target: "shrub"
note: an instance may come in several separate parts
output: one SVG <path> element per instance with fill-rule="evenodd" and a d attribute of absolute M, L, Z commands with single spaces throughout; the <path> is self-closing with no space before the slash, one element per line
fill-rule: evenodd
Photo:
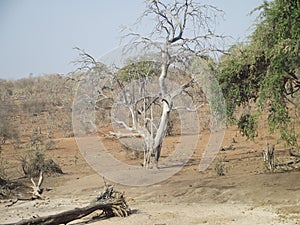
<path fill-rule="evenodd" d="M 39 175 L 40 171 L 43 171 L 44 173 L 53 174 L 51 173 L 63 174 L 63 172 L 59 165 L 56 163 L 51 159 L 47 159 L 44 153 L 43 152 L 36 150 L 38 151 L 29 151 L 28 154 L 20 159 L 21 163 L 22 169 L 25 175 L 29 177 L 35 177 Z"/>
<path fill-rule="evenodd" d="M 217 175 L 221 176 L 225 176 L 225 169 L 226 171 L 225 167 L 224 158 L 219 158 L 215 164 L 215 168 L 214 168 L 217 174 Z"/>

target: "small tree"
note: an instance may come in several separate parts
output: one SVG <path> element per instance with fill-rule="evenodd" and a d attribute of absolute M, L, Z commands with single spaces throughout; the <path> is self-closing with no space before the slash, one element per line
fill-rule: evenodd
<path fill-rule="evenodd" d="M 154 19 L 154 24 L 153 29 L 146 37 L 129 29 L 123 29 L 126 33 L 125 38 L 130 38 L 129 44 L 125 47 L 125 51 L 130 51 L 136 48 L 148 49 L 152 53 L 152 59 L 156 56 L 155 60 L 142 59 L 138 63 L 135 58 L 135 66 L 128 66 L 115 73 L 107 70 L 107 67 L 99 63 L 91 56 L 83 51 L 80 53 L 82 57 L 80 61 L 82 64 L 81 68 L 89 70 L 90 74 L 96 74 L 100 77 L 110 78 L 110 82 L 106 81 L 98 92 L 101 97 L 100 101 L 107 98 L 108 91 L 119 87 L 120 97 L 115 104 L 122 103 L 129 112 L 131 121 L 121 120 L 115 117 L 113 122 L 121 126 L 126 130 L 131 132 L 130 136 L 138 136 L 142 137 L 144 141 L 145 155 L 144 166 L 148 167 L 151 163 L 151 159 L 154 158 L 154 165 L 158 167 L 158 161 L 160 157 L 163 140 L 166 135 L 171 110 L 174 110 L 174 102 L 175 98 L 183 93 L 194 84 L 195 80 L 191 77 L 184 79 L 182 83 L 175 89 L 170 89 L 167 84 L 167 78 L 178 73 L 185 74 L 189 73 L 186 69 L 192 63 L 195 58 L 200 58 L 206 56 L 212 52 L 222 52 L 214 44 L 217 39 L 222 40 L 223 36 L 215 34 L 214 29 L 218 14 L 223 12 L 210 5 L 198 3 L 192 0 L 186 0 L 180 1 L 176 0 L 166 3 L 159 0 L 146 1 L 146 9 L 138 21 L 142 22 L 144 18 L 149 18 Z M 156 95 L 151 97 L 147 97 L 142 93 L 145 93 L 149 84 L 149 78 L 156 79 L 159 88 Z M 133 92 L 140 93 L 137 100 L 137 94 L 128 96 L 129 91 L 122 82 L 137 78 L 139 79 L 134 87 L 141 87 L 138 89 L 132 89 Z M 153 113 L 156 104 L 160 111 L 158 118 Z M 111 85 L 111 80 L 115 81 L 116 85 Z M 90 79 L 96 79 L 95 76 L 90 75 Z M 115 134 L 120 137 L 123 134 Z M 147 78 L 141 80 L 142 77 Z"/>

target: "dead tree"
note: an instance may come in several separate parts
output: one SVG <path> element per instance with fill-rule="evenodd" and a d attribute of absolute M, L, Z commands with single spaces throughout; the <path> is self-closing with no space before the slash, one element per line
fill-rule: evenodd
<path fill-rule="evenodd" d="M 149 137 L 150 141 L 145 145 L 148 150 L 146 155 L 145 166 L 149 165 L 151 157 L 154 157 L 154 165 L 158 167 L 158 161 L 160 157 L 163 140 L 166 134 L 169 119 L 173 106 L 174 98 L 181 94 L 194 83 L 193 77 L 189 82 L 184 84 L 175 91 L 171 92 L 166 85 L 166 81 L 170 73 L 170 69 L 172 65 L 179 65 L 184 71 L 188 62 L 191 62 L 191 58 L 202 57 L 210 52 L 221 50 L 214 46 L 210 41 L 216 38 L 224 38 L 214 33 L 214 25 L 217 14 L 220 10 L 210 5 L 201 4 L 191 0 L 180 1 L 176 0 L 170 3 L 165 3 L 159 0 L 156 0 L 147 2 L 147 9 L 139 20 L 141 21 L 146 17 L 152 17 L 155 21 L 155 25 L 153 30 L 147 38 L 129 29 L 127 37 L 133 37 L 130 46 L 142 46 L 147 49 L 155 48 L 160 54 L 159 60 L 161 63 L 158 81 L 160 89 L 159 93 L 161 96 L 161 113 L 159 123 L 155 134 Z M 190 34 L 189 30 L 194 30 Z"/>
<path fill-rule="evenodd" d="M 218 14 L 222 14 L 222 11 L 213 6 L 199 3 L 193 0 L 175 0 L 169 3 L 164 3 L 162 0 L 146 1 L 146 9 L 139 20 L 142 24 L 143 18 L 150 17 L 155 21 L 152 32 L 148 36 L 144 36 L 139 33 L 133 31 L 129 28 L 124 28 L 124 38 L 128 38 L 132 41 L 124 48 L 124 52 L 133 51 L 137 48 L 156 52 L 152 60 L 159 64 L 158 75 L 152 79 L 157 79 L 159 89 L 154 97 L 155 101 L 148 101 L 143 95 L 141 101 L 137 101 L 133 98 L 129 99 L 126 91 L 118 76 L 118 72 L 111 71 L 107 72 L 107 67 L 105 68 L 90 55 L 84 51 L 80 51 L 81 59 L 76 63 L 81 63 L 80 69 L 87 70 L 90 74 L 94 74 L 98 72 L 98 77 L 103 77 L 103 81 L 106 80 L 114 81 L 116 85 L 107 86 L 108 82 L 99 89 L 98 93 L 101 98 L 99 101 L 109 97 L 108 90 L 114 90 L 119 86 L 119 94 L 122 95 L 122 102 L 129 112 L 130 116 L 130 122 L 117 118 L 113 118 L 114 122 L 135 136 L 137 135 L 143 138 L 145 155 L 144 166 L 149 168 L 152 161 L 155 167 L 158 167 L 158 161 L 160 157 L 164 138 L 165 138 L 169 122 L 170 113 L 174 108 L 174 100 L 179 96 L 186 92 L 187 89 L 192 87 L 195 82 L 194 77 L 190 76 L 189 80 L 185 79 L 176 90 L 169 90 L 167 83 L 167 79 L 172 75 L 171 71 L 174 67 L 179 69 L 184 73 L 189 73 L 188 68 L 195 58 L 209 58 L 209 54 L 213 52 L 224 52 L 214 44 L 216 41 L 223 40 L 224 36 L 215 34 L 215 25 Z M 151 117 L 151 110 L 154 104 L 159 104 L 161 110 L 156 125 L 154 122 L 153 113 Z M 145 80 L 140 83 L 141 91 L 146 84 Z M 139 111 L 140 107 L 136 107 L 144 101 L 144 107 Z M 143 77 L 148 78 L 147 73 L 143 76 L 137 76 L 137 80 Z M 140 119 L 137 118 L 138 114 L 144 116 Z M 117 133 L 118 137 L 127 136 Z M 82 101 L 89 102 L 88 97 Z M 92 80 L 96 76 L 90 76 Z M 79 111 L 83 107 L 78 107 Z"/>

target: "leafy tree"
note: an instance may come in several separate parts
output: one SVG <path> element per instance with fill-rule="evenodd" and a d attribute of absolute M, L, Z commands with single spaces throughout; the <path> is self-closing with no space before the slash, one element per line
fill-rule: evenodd
<path fill-rule="evenodd" d="M 226 97 L 228 115 L 233 121 L 238 122 L 240 128 L 244 129 L 244 134 L 251 138 L 256 136 L 255 129 L 256 125 L 257 112 L 247 112 L 239 118 L 234 117 L 234 112 L 237 107 L 245 107 L 254 102 L 259 106 L 259 112 L 267 112 L 269 129 L 272 132 L 279 130 L 282 138 L 290 145 L 296 145 L 296 140 L 295 131 L 291 123 L 291 117 L 290 106 L 298 107 L 299 96 L 300 92 L 300 29 L 300 2 L 292 0 L 275 0 L 271 2 L 266 1 L 252 12 L 260 11 L 255 28 L 248 44 L 238 44 L 230 48 L 230 55 L 222 57 L 220 68 L 220 73 L 219 80 Z"/>
<path fill-rule="evenodd" d="M 151 61 L 137 61 L 139 62 L 134 62 L 130 63 L 126 66 L 123 68 L 119 70 L 119 77 L 120 81 L 124 81 L 129 82 L 133 80 L 136 80 L 141 79 L 147 77 L 151 77 L 158 76 L 160 71 L 159 70 L 160 66 L 159 63 Z"/>

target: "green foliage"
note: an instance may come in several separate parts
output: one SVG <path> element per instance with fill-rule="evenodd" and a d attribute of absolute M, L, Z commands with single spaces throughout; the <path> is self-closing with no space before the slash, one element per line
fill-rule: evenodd
<path fill-rule="evenodd" d="M 242 135 L 247 137 L 251 139 L 254 139 L 257 135 L 256 128 L 257 130 L 257 120 L 255 115 L 245 114 L 243 115 L 242 115 L 237 124 L 239 129 L 241 130 Z"/>
<path fill-rule="evenodd" d="M 289 110 L 289 102 L 294 102 L 297 95 L 300 89 L 300 76 L 299 72 L 300 58 L 300 2 L 292 0 L 275 0 L 271 2 L 266 2 L 255 10 L 261 12 L 258 19 L 255 30 L 250 39 L 250 43 L 246 45 L 239 45 L 233 46 L 230 50 L 231 55 L 223 57 L 220 67 L 220 75 L 218 78 L 226 97 L 228 117 L 234 122 L 239 121 L 245 135 L 251 137 L 256 133 L 249 131 L 256 129 L 255 122 L 255 117 L 236 118 L 234 114 L 236 107 L 244 107 L 250 103 L 257 102 L 260 112 L 264 111 L 268 113 L 268 124 L 271 132 L 279 130 L 282 138 L 290 145 L 295 145 L 296 141 L 293 130 L 290 125 L 291 121 Z M 244 120 L 247 119 L 247 124 Z"/>
<path fill-rule="evenodd" d="M 259 83 L 263 76 L 263 72 L 256 68 L 262 68 L 266 66 L 265 58 L 261 57 L 255 57 L 253 50 L 248 47 L 240 45 L 236 45 L 231 48 L 230 51 L 231 54 L 222 58 L 222 62 L 220 66 L 220 76 L 218 76 L 218 79 L 223 92 L 226 99 L 227 107 L 228 118 L 234 121 L 233 114 L 236 107 L 242 107 L 251 101 L 255 101 L 257 99 L 259 90 Z"/>
<path fill-rule="evenodd" d="M 160 67 L 159 63 L 151 61 L 137 61 L 139 62 L 134 62 L 130 63 L 126 66 L 119 70 L 119 79 L 122 81 L 129 82 L 133 80 L 137 80 L 142 78 L 149 77 L 159 76 L 160 72 Z"/>

